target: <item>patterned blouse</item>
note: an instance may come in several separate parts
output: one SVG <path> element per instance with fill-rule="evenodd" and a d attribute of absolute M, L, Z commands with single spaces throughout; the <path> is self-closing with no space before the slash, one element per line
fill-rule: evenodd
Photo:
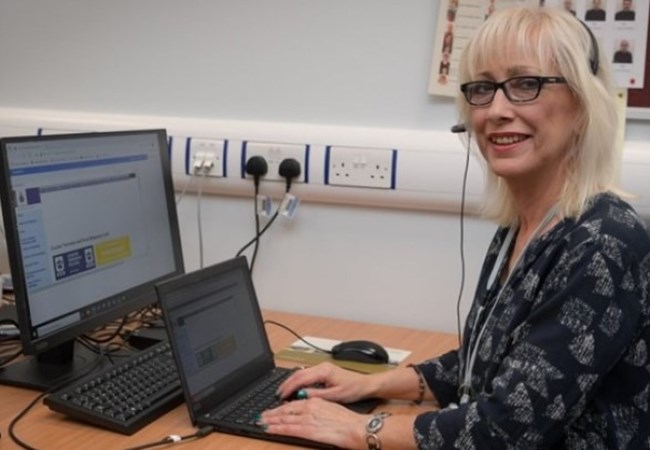
<path fill-rule="evenodd" d="M 602 194 L 595 197 L 587 211 L 578 219 L 564 219 L 545 234 L 531 243 L 505 286 L 488 287 L 488 279 L 509 229 L 498 229 L 488 251 L 479 279 L 474 302 L 467 318 L 462 348 L 421 363 L 419 367 L 442 409 L 421 414 L 416 419 L 414 433 L 419 449 L 569 449 L 573 450 L 650 449 L 650 299 L 650 235 L 644 223 L 629 205 L 612 194 Z M 483 328 L 471 374 L 471 398 L 460 403 L 459 390 L 467 362 L 468 340 L 475 341 Z"/>

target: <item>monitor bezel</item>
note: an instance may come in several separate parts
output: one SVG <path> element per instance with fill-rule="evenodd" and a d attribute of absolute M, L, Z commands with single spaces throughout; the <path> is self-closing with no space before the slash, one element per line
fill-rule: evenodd
<path fill-rule="evenodd" d="M 14 297 L 23 351 L 27 355 L 36 355 L 52 350 L 115 320 L 153 304 L 157 301 L 155 290 L 156 283 L 184 272 L 182 250 L 171 168 L 170 148 L 165 129 L 142 129 L 140 130 L 129 130 L 7 137 L 0 139 L 0 200 L 2 207 L 9 260 L 14 288 Z M 7 145 L 17 143 L 110 137 L 115 136 L 144 135 L 142 134 L 155 134 L 159 143 L 161 170 L 164 187 L 168 221 L 175 269 L 167 274 L 144 282 L 138 285 L 105 298 L 122 297 L 123 301 L 116 308 L 108 310 L 86 320 L 76 322 L 66 327 L 42 336 L 33 337 L 34 328 L 30 315 L 28 294 L 17 227 L 16 211 L 13 205 L 12 185 L 9 173 L 9 163 L 7 157 Z"/>

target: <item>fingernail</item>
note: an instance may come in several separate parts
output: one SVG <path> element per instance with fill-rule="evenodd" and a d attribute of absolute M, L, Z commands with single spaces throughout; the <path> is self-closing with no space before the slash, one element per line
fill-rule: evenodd
<path fill-rule="evenodd" d="M 296 395 L 297 399 L 303 400 L 301 399 L 307 399 L 308 397 L 307 391 L 305 389 L 300 389 L 297 393 Z"/>
<path fill-rule="evenodd" d="M 261 420 L 261 414 L 257 413 L 254 419 L 255 424 L 256 423 L 259 423 Z"/>

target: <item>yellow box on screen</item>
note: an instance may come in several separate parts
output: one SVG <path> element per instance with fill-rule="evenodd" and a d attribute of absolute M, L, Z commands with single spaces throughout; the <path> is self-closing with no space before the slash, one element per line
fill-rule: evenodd
<path fill-rule="evenodd" d="M 126 259 L 131 256 L 132 252 L 130 238 L 128 235 L 97 244 L 95 248 L 96 253 L 97 265 L 104 265 L 117 261 Z"/>

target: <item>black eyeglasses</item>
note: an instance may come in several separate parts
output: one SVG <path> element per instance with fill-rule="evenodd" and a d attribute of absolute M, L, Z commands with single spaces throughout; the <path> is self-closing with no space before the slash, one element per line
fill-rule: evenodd
<path fill-rule="evenodd" d="M 559 84 L 566 83 L 566 79 L 562 77 L 524 76 L 518 76 L 500 82 L 484 81 L 475 81 L 462 84 L 460 88 L 469 104 L 475 106 L 484 106 L 490 104 L 493 100 L 497 90 L 502 89 L 508 100 L 513 103 L 521 103 L 535 100 L 539 95 L 544 84 Z"/>

